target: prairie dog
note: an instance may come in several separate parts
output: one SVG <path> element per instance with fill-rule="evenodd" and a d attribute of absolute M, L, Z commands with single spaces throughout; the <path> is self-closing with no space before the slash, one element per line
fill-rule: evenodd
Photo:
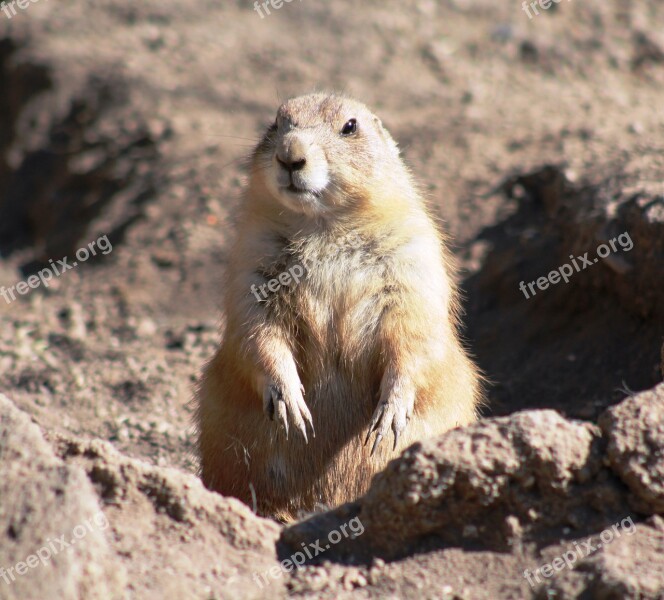
<path fill-rule="evenodd" d="M 248 187 L 239 213 L 237 238 L 231 250 L 224 292 L 225 325 L 220 347 L 205 369 L 196 401 L 202 480 L 208 488 L 255 506 L 261 514 L 288 521 L 320 504 L 330 506 L 353 500 L 367 490 L 372 476 L 411 443 L 475 421 L 480 397 L 480 376 L 461 345 L 457 331 L 459 304 L 450 274 L 451 262 L 442 237 L 433 222 L 392 137 L 365 105 L 346 97 L 314 93 L 286 101 L 252 155 Z"/>

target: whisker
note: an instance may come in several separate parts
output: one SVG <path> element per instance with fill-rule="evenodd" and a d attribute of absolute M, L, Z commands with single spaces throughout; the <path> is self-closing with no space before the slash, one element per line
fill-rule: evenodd
<path fill-rule="evenodd" d="M 227 168 L 236 163 L 241 166 L 243 162 L 245 162 L 245 166 L 249 166 L 249 161 L 248 161 L 246 156 L 241 156 L 233 159 L 219 168 L 218 173 L 222 172 Z"/>

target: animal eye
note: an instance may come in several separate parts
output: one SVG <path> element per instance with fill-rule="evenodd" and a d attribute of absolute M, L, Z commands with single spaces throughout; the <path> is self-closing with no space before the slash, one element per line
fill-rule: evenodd
<path fill-rule="evenodd" d="M 357 120 L 353 118 L 346 122 L 341 130 L 341 135 L 347 136 L 356 133 L 357 129 Z"/>

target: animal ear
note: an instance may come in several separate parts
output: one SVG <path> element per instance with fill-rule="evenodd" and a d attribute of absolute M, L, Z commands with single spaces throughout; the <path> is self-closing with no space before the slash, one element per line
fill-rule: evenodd
<path fill-rule="evenodd" d="M 383 139 L 387 144 L 393 151 L 396 156 L 400 155 L 399 154 L 399 149 L 397 144 L 386 129 L 383 126 L 382 121 L 378 117 L 374 116 L 374 122 L 377 130 Z"/>

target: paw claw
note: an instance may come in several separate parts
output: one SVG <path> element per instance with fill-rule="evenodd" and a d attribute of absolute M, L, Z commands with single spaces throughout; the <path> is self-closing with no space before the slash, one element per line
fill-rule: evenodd
<path fill-rule="evenodd" d="M 383 435 L 380 433 L 378 433 L 373 444 L 371 452 L 371 456 L 373 456 L 375 452 L 383 438 Z"/>
<path fill-rule="evenodd" d="M 385 409 L 385 403 L 380 402 L 376 409 L 369 425 L 368 431 L 365 440 L 364 445 L 366 446 L 370 439 L 371 435 L 378 427 L 384 415 Z"/>
<path fill-rule="evenodd" d="M 271 381 L 264 387 L 264 410 L 267 417 L 278 422 L 279 426 L 284 430 L 287 440 L 291 423 L 308 444 L 307 425 L 311 428 L 312 435 L 315 436 L 311 414 L 303 398 L 303 388 L 301 384 L 296 388 L 296 392 L 289 394 L 285 388 Z"/>
<path fill-rule="evenodd" d="M 381 400 L 377 406 L 370 422 L 364 445 L 366 446 L 372 434 L 376 431 L 376 435 L 371 452 L 372 456 L 388 433 L 389 429 L 392 429 L 394 436 L 392 452 L 396 450 L 403 433 L 411 417 L 413 408 L 411 403 L 406 402 L 391 395 L 387 400 Z"/>
<path fill-rule="evenodd" d="M 288 439 L 289 431 L 289 426 L 286 406 L 284 402 L 280 391 L 278 391 L 278 395 L 273 395 L 273 401 L 276 406 L 276 410 L 275 411 L 278 423 L 284 430 L 285 432 L 286 439 Z"/>

